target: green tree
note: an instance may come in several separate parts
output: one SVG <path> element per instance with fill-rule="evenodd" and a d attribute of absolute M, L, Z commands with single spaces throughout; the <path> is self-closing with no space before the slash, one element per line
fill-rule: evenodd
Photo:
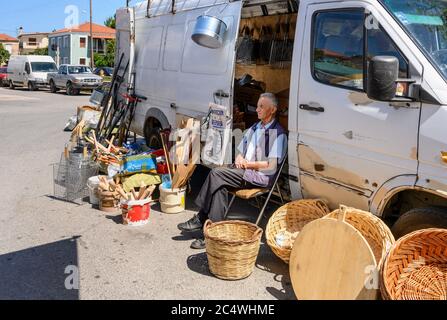
<path fill-rule="evenodd" d="M 113 17 L 109 17 L 104 23 L 107 27 L 111 28 L 116 29 L 116 13 Z"/>
<path fill-rule="evenodd" d="M 113 38 L 112 40 L 108 40 L 106 44 L 106 54 L 94 54 L 94 62 L 96 67 L 113 67 L 115 58 L 116 42 Z"/>
<path fill-rule="evenodd" d="M 110 40 L 107 40 L 106 45 L 106 54 L 94 54 L 94 63 L 96 67 L 112 67 L 114 66 L 115 54 L 116 43 L 114 39 Z M 109 17 L 104 23 L 106 26 L 115 29 L 116 27 L 116 15 L 112 16 L 114 17 Z"/>
<path fill-rule="evenodd" d="M 5 63 L 9 60 L 10 56 L 10 53 L 4 48 L 3 44 L 0 43 L 0 65 L 1 65 Z"/>
<path fill-rule="evenodd" d="M 46 55 L 44 56 L 48 55 L 48 47 L 44 48 L 41 48 L 37 49 L 34 51 L 28 54 L 31 55 Z"/>

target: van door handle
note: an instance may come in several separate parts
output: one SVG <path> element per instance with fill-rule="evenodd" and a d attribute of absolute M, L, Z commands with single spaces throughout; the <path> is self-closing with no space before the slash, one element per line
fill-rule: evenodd
<path fill-rule="evenodd" d="M 309 105 L 305 104 L 302 104 L 298 107 L 302 110 L 311 111 L 320 112 L 324 112 L 325 110 L 324 108 L 320 106 L 321 107 L 313 107 Z"/>

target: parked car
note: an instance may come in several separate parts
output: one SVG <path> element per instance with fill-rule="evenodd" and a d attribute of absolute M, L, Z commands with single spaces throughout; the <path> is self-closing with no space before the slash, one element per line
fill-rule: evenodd
<path fill-rule="evenodd" d="M 26 87 L 31 91 L 48 86 L 47 77 L 47 73 L 57 71 L 57 67 L 52 57 L 46 56 L 28 55 L 30 56 L 11 56 L 8 63 L 7 72 L 8 73 L 7 80 L 10 88 L 13 89 L 16 87 Z"/>
<path fill-rule="evenodd" d="M 217 132 L 210 153 L 205 147 L 201 157 L 217 154 L 231 155 L 232 138 L 225 135 L 229 130 L 213 130 L 214 122 L 231 129 L 236 104 L 242 101 L 246 104 L 244 124 L 247 129 L 257 120 L 253 99 L 259 97 L 259 91 L 241 89 L 234 85 L 236 78 L 248 73 L 266 84 L 267 90 L 284 99 L 289 134 L 288 171 L 284 178 L 289 184 L 292 198 L 325 199 L 332 210 L 343 204 L 369 211 L 390 223 L 397 237 L 417 229 L 431 227 L 447 227 L 447 159 L 443 155 L 447 154 L 447 55 L 445 38 L 447 2 L 440 0 L 374 0 L 332 1 L 323 0 L 279 1 L 261 0 L 257 1 L 203 0 L 176 10 L 174 15 L 170 6 L 160 5 L 161 1 L 151 1 L 148 6 L 118 9 L 117 14 L 117 56 L 125 55 L 124 60 L 135 66 L 134 85 L 136 93 L 150 97 L 137 107 L 131 130 L 151 141 L 157 139 L 159 128 L 176 128 L 179 117 L 191 117 L 208 125 L 208 131 Z M 269 48 L 254 55 L 252 40 L 239 37 L 248 26 L 254 26 L 259 30 L 278 30 L 285 42 L 266 40 L 258 48 Z M 208 121 L 210 104 L 218 107 L 220 121 Z M 209 18 L 208 12 L 218 12 L 217 17 Z M 282 32 L 284 21 L 289 25 Z"/>
<path fill-rule="evenodd" d="M 113 76 L 114 69 L 110 67 L 98 67 L 97 69 L 96 67 L 93 73 L 97 75 L 111 77 Z"/>
<path fill-rule="evenodd" d="M 0 87 L 6 86 L 7 84 L 7 67 L 0 67 Z"/>
<path fill-rule="evenodd" d="M 57 73 L 49 73 L 47 77 L 51 92 L 54 93 L 61 89 L 65 89 L 68 96 L 69 95 L 78 95 L 81 90 L 88 90 L 92 91 L 98 87 L 98 86 L 102 85 L 103 81 L 101 77 L 94 74 L 88 66 L 78 65 L 61 65 Z"/>
<path fill-rule="evenodd" d="M 112 79 L 114 71 L 114 69 L 110 67 L 99 67 L 95 69 L 93 73 L 97 75 L 102 77 L 104 82 L 110 82 Z"/>

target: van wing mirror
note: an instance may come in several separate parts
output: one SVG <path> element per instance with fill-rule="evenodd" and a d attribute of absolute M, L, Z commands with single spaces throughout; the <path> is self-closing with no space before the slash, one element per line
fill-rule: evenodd
<path fill-rule="evenodd" d="M 392 56 L 375 56 L 370 62 L 368 66 L 367 81 L 367 96 L 371 99 L 381 101 L 391 101 L 396 97 L 398 75 L 399 71 L 399 62 L 397 58 Z"/>

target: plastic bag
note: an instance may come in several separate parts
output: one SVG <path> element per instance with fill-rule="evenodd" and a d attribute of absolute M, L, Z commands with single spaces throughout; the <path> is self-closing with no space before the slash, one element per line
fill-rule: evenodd
<path fill-rule="evenodd" d="M 76 127 L 77 123 L 77 117 L 76 115 L 71 117 L 70 117 L 67 123 L 64 128 L 64 131 L 71 131 Z"/>

